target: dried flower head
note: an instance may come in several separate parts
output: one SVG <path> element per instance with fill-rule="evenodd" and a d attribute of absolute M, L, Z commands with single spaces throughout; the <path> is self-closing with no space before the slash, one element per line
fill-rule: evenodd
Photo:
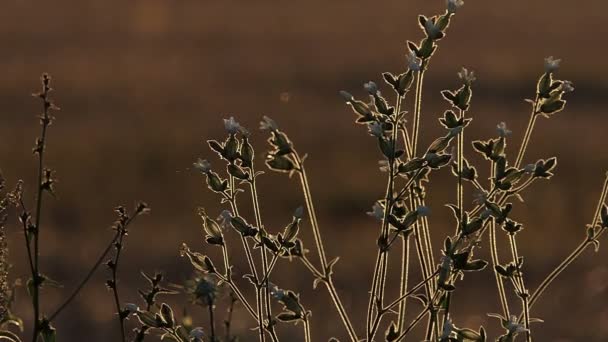
<path fill-rule="evenodd" d="M 556 59 L 552 56 L 545 58 L 545 62 L 544 64 L 545 70 L 547 73 L 551 73 L 559 69 L 561 59 Z"/>
<path fill-rule="evenodd" d="M 260 129 L 263 130 L 276 131 L 279 129 L 278 126 L 274 120 L 273 120 L 267 116 L 263 116 L 263 121 L 260 122 Z"/>
<path fill-rule="evenodd" d="M 424 27 L 429 37 L 431 37 L 435 40 L 435 37 L 441 37 L 442 33 L 441 32 L 441 28 L 431 19 L 427 19 L 424 24 Z"/>
<path fill-rule="evenodd" d="M 209 161 L 198 158 L 197 162 L 193 163 L 194 168 L 202 172 L 203 173 L 207 173 L 211 171 L 211 164 Z"/>
<path fill-rule="evenodd" d="M 231 116 L 229 119 L 224 119 L 224 124 L 226 131 L 227 131 L 231 134 L 235 134 L 239 132 L 242 129 L 240 124 Z"/>
<path fill-rule="evenodd" d="M 562 91 L 566 93 L 569 92 L 573 92 L 575 88 L 574 87 L 572 82 L 567 80 L 564 80 L 561 86 Z"/>
<path fill-rule="evenodd" d="M 498 135 L 504 138 L 511 134 L 512 132 L 512 131 L 508 129 L 506 123 L 504 122 L 500 122 L 497 126 Z"/>
<path fill-rule="evenodd" d="M 410 51 L 407 55 L 408 65 L 409 69 L 413 71 L 420 71 L 421 69 L 421 64 L 419 59 L 414 51 Z"/>
<path fill-rule="evenodd" d="M 476 80 L 476 78 L 473 71 L 471 71 L 466 68 L 462 67 L 461 72 L 460 70 L 457 74 L 458 76 L 465 84 L 470 85 Z"/>
<path fill-rule="evenodd" d="M 372 81 L 370 81 L 364 84 L 364 86 L 365 90 L 372 95 L 376 95 L 378 92 L 378 87 L 376 83 Z"/>
<path fill-rule="evenodd" d="M 382 138 L 384 135 L 384 130 L 381 124 L 377 122 L 374 122 L 368 125 L 369 132 L 370 134 L 379 138 Z"/>
<path fill-rule="evenodd" d="M 371 211 L 367 212 L 367 216 L 368 215 L 375 218 L 376 220 L 380 221 L 383 219 L 384 215 L 384 209 L 382 205 L 378 202 L 375 202 L 373 206 Z"/>
<path fill-rule="evenodd" d="M 447 5 L 447 9 L 450 14 L 456 13 L 457 10 L 464 5 L 464 1 L 462 0 L 448 0 L 446 1 Z"/>

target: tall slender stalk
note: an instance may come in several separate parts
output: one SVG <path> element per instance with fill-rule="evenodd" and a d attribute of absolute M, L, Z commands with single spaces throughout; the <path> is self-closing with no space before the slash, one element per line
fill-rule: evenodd
<path fill-rule="evenodd" d="M 259 288 L 255 290 L 256 297 L 257 317 L 259 334 L 259 338 L 260 342 L 264 342 L 265 338 L 263 322 L 263 303 L 260 290 Z M 255 264 L 252 256 L 251 249 L 249 243 L 245 237 L 241 235 L 241 239 L 248 263 L 256 284 L 258 283 L 259 279 Z M 236 196 L 235 181 L 234 177 L 230 174 L 229 179 L 231 192 L 229 198 L 228 197 L 234 215 L 238 216 L 239 214 L 238 207 L 236 201 Z M 237 287 L 231 280 L 233 290 Z M 255 318 L 256 314 L 253 315 Z"/>
<path fill-rule="evenodd" d="M 113 294 L 114 302 L 117 312 L 122 342 L 126 342 L 126 338 L 124 325 L 124 321 L 120 299 L 119 294 L 117 280 L 117 272 L 121 254 L 123 247 L 122 248 L 124 237 L 126 234 L 125 230 L 120 229 L 119 234 L 120 235 L 115 245 L 116 249 L 116 255 L 112 261 L 111 270 L 111 287 Z"/>
<path fill-rule="evenodd" d="M 263 279 L 258 285 L 264 292 L 258 291 L 262 297 L 265 304 L 266 313 L 268 322 L 267 327 L 273 341 L 277 341 L 278 339 L 274 330 L 274 326 L 272 323 L 272 315 L 270 299 L 270 293 L 268 283 L 270 274 L 266 248 L 263 244 L 260 249 L 262 260 L 262 268 Z M 258 193 L 257 192 L 255 171 L 252 164 L 250 168 L 251 174 L 251 178 L 249 182 L 254 213 L 257 227 L 261 230 L 263 229 Z"/>
<path fill-rule="evenodd" d="M 520 167 L 523 160 L 524 155 L 527 150 L 528 145 L 533 131 L 538 114 L 537 105 L 538 107 L 538 94 L 532 105 L 532 110 L 531 114 L 526 131 L 525 132 L 524 137 L 517 156 L 514 166 L 516 168 Z"/>
<path fill-rule="evenodd" d="M 33 260 L 34 271 L 32 275 L 32 280 L 33 284 L 32 289 L 34 316 L 33 334 L 32 341 L 37 342 L 40 332 L 40 317 L 40 287 L 42 284 L 42 279 L 40 273 L 39 256 L 40 246 L 41 216 L 44 190 L 51 190 L 46 187 L 48 184 L 43 183 L 43 177 L 45 173 L 50 177 L 50 173 L 46 173 L 47 171 L 44 166 L 44 159 L 46 147 L 47 134 L 47 130 L 53 119 L 49 111 L 56 108 L 51 101 L 49 95 L 51 91 L 50 83 L 51 79 L 48 74 L 43 74 L 41 78 L 42 85 L 42 89 L 40 93 L 33 95 L 41 98 L 43 105 L 43 112 L 40 117 L 41 131 L 41 136 L 37 139 L 34 151 L 38 157 L 37 184 L 37 188 L 35 212 L 35 222 L 33 228 L 33 235 L 34 245 L 32 258 Z M 25 242 L 30 245 L 29 239 Z"/>
<path fill-rule="evenodd" d="M 533 293 L 530 297 L 529 306 L 532 307 L 547 288 L 570 264 L 590 245 L 592 245 L 594 240 L 596 240 L 608 229 L 602 228 L 592 237 L 586 237 L 584 241 L 553 270 L 541 283 L 537 289 Z M 600 213 L 602 206 L 605 202 L 608 194 L 608 175 L 607 173 L 602 190 L 592 221 L 592 227 L 595 227 L 598 223 L 600 219 Z"/>
<path fill-rule="evenodd" d="M 308 213 L 311 220 L 311 224 L 316 246 L 321 264 L 322 273 L 320 279 L 325 283 L 334 304 L 347 331 L 352 342 L 355 342 L 359 341 L 351 321 L 340 299 L 332 279 L 332 277 L 326 257 L 325 251 L 322 240 L 310 189 L 304 165 L 302 160 L 298 154 L 294 152 L 294 157 L 296 161 L 300 180 L 305 200 Z"/>
<path fill-rule="evenodd" d="M 216 342 L 215 324 L 214 313 L 214 304 L 212 303 L 211 302 L 209 306 L 208 304 L 209 317 L 210 331 L 210 336 L 211 342 Z"/>
<path fill-rule="evenodd" d="M 505 318 L 509 318 L 510 316 L 508 301 L 505 290 L 503 280 L 501 276 L 496 270 L 496 266 L 500 264 L 498 253 L 496 235 L 496 222 L 492 219 L 490 223 L 490 231 L 489 238 L 491 254 L 492 264 L 495 277 L 500 300 L 503 313 Z M 495 177 L 495 163 L 491 161 L 491 172 L 490 183 Z"/>

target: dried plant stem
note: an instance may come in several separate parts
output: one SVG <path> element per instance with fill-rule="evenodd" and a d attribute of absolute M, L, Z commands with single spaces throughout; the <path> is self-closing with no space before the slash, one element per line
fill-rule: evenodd
<path fill-rule="evenodd" d="M 328 265 L 325 251 L 320 233 L 320 231 L 313 202 L 307 175 L 302 160 L 298 154 L 294 153 L 298 167 L 301 184 L 305 198 L 306 205 L 307 209 L 311 222 L 315 243 L 321 264 L 322 268 L 325 269 Z"/>
<path fill-rule="evenodd" d="M 397 305 L 401 303 L 408 297 L 412 295 L 425 285 L 438 274 L 438 270 L 432 274 L 428 277 L 413 287 L 408 291 L 392 302 L 385 307 L 384 307 L 383 311 L 387 312 L 393 308 Z"/>
<path fill-rule="evenodd" d="M 533 109 L 529 120 L 527 128 L 525 132 L 523 140 L 518 153 L 517 158 L 514 165 L 515 168 L 519 168 L 523 160 L 524 155 L 526 151 L 533 131 L 538 114 L 537 105 L 538 107 L 538 95 L 532 105 Z"/>
<path fill-rule="evenodd" d="M 331 276 L 331 274 L 326 257 L 325 251 L 321 237 L 318 223 L 306 172 L 302 160 L 298 154 L 293 152 L 296 161 L 302 188 L 308 213 L 311 220 L 311 224 L 316 245 L 323 272 L 319 278 L 326 284 L 329 293 L 343 323 L 350 337 L 351 341 L 355 342 L 359 341 L 353 326 L 339 297 Z"/>
<path fill-rule="evenodd" d="M 495 277 L 500 300 L 503 313 L 506 318 L 510 317 L 509 307 L 503 280 L 500 274 L 496 270 L 496 266 L 500 264 L 498 253 L 496 235 L 496 222 L 492 219 L 490 223 L 490 231 L 489 235 L 492 264 Z M 495 179 L 495 164 L 493 161 L 491 164 L 491 175 L 490 179 Z"/>
<path fill-rule="evenodd" d="M 212 302 L 208 307 L 209 311 L 210 329 L 210 337 L 212 342 L 216 342 L 215 328 L 214 309 L 214 305 Z"/>
<path fill-rule="evenodd" d="M 400 341 L 405 338 L 405 337 L 424 317 L 430 310 L 430 307 L 427 306 L 410 324 L 395 340 L 396 341 Z"/>
<path fill-rule="evenodd" d="M 417 151 L 419 143 L 419 137 L 421 116 L 423 87 L 424 81 L 424 76 L 427 63 L 427 60 L 423 60 L 421 70 L 417 72 L 415 93 L 414 120 L 412 130 L 412 145 L 411 152 L 413 156 L 417 155 Z M 422 224 L 416 223 L 418 229 L 421 234 L 420 248 L 419 253 L 423 252 L 422 257 L 426 266 L 424 267 L 428 270 L 431 269 L 434 263 L 432 255 L 432 249 L 431 245 L 430 232 L 427 219 L 423 217 L 422 220 Z M 415 203 L 416 207 L 425 204 L 423 199 L 416 198 Z M 434 287 L 432 282 L 430 287 L 431 293 Z M 424 275 L 424 276 L 428 275 L 429 271 Z"/>
<path fill-rule="evenodd" d="M 113 261 L 113 267 L 111 267 L 112 275 L 112 284 L 111 288 L 113 293 L 114 301 L 115 306 L 117 311 L 120 329 L 121 335 L 121 341 L 126 342 L 126 338 L 124 326 L 124 319 L 122 315 L 122 311 L 119 294 L 117 280 L 117 274 L 118 266 L 120 259 L 124 237 L 126 235 L 126 231 L 119 227 L 119 238 L 115 244 L 116 248 L 116 253 L 115 257 Z"/>
<path fill-rule="evenodd" d="M 263 303 L 259 287 L 256 291 L 256 300 L 257 314 L 252 315 L 257 319 L 258 324 L 259 336 L 260 342 L 264 342 L 265 338 L 263 322 Z M 258 275 L 252 255 L 249 243 L 245 237 L 241 235 L 241 239 L 248 263 L 256 284 L 258 283 L 259 279 Z M 231 192 L 230 196 L 228 198 L 234 215 L 238 216 L 239 214 L 236 199 L 235 178 L 230 174 L 229 180 Z M 231 286 L 236 293 L 237 286 L 230 279 Z"/>
<path fill-rule="evenodd" d="M 225 277 L 219 274 L 215 275 L 221 280 L 229 285 L 231 289 L 237 297 L 239 301 L 243 304 L 249 313 L 254 319 L 254 320 L 259 321 L 258 314 L 256 314 L 256 312 L 246 299 L 240 290 L 233 281 L 233 280 Z"/>
<path fill-rule="evenodd" d="M 368 341 L 371 341 L 375 335 L 378 325 L 383 313 L 380 309 L 377 309 L 376 316 L 373 323 L 370 324 L 373 314 L 374 305 L 382 307 L 384 302 L 386 275 L 388 267 L 388 247 L 380 247 L 374 272 L 371 295 L 368 305 L 368 316 L 367 333 Z M 392 157 L 388 159 L 389 165 L 389 172 L 385 197 L 385 205 L 381 231 L 381 241 L 388 242 L 389 226 L 388 219 L 396 199 L 393 196 L 396 176 L 395 169 L 396 159 Z M 391 138 L 392 150 L 395 151 L 398 136 L 399 126 L 399 115 L 402 97 L 398 95 L 396 106 L 396 111 L 392 127 Z M 400 288 L 400 295 L 406 291 L 407 265 L 402 265 Z M 414 176 L 403 189 L 406 190 L 414 181 Z M 400 303 L 400 312 L 405 310 L 405 305 Z M 405 258 L 407 251 L 404 250 L 402 258 Z M 401 192 L 397 197 L 401 197 Z M 407 139 L 405 143 L 407 146 Z"/>
<path fill-rule="evenodd" d="M 405 237 L 402 236 L 402 257 L 401 264 L 400 293 L 400 298 L 403 298 L 403 300 L 399 302 L 399 306 L 397 324 L 397 331 L 401 331 L 405 323 L 406 310 L 407 296 L 404 296 L 408 293 L 407 290 L 409 277 L 410 249 L 410 243 L 409 236 Z"/>
<path fill-rule="evenodd" d="M 269 265 L 267 255 L 266 247 L 263 244 L 260 250 L 262 261 L 263 280 L 258 284 L 259 289 L 258 291 L 265 304 L 266 313 L 268 322 L 267 327 L 273 341 L 278 341 L 272 320 L 272 315 L 270 299 L 270 292 L 268 284 L 270 275 Z M 251 179 L 249 182 L 254 213 L 257 227 L 261 230 L 263 229 L 258 193 L 257 192 L 255 171 L 252 165 L 250 169 L 251 173 Z M 264 292 L 260 291 L 263 289 Z"/>
<path fill-rule="evenodd" d="M 414 118 L 412 130 L 412 144 L 411 149 L 412 155 L 416 155 L 417 151 L 419 134 L 421 115 L 422 97 L 422 93 L 424 77 L 424 67 L 419 71 L 417 72 L 416 77 L 415 102 L 414 114 Z"/>
<path fill-rule="evenodd" d="M 43 113 L 40 117 L 41 129 L 41 134 L 37 141 L 35 151 L 38 156 L 37 187 L 35 214 L 35 221 L 33 233 L 34 247 L 32 258 L 33 260 L 34 271 L 32 275 L 33 287 L 32 292 L 34 315 L 34 323 L 32 340 L 36 342 L 40 333 L 40 292 L 41 280 L 39 262 L 39 239 L 41 222 L 42 202 L 44 192 L 43 175 L 45 171 L 44 166 L 44 158 L 46 146 L 47 132 L 48 128 L 52 121 L 50 110 L 54 107 L 49 99 L 50 87 L 50 78 L 47 74 L 43 74 L 42 79 L 42 91 L 35 95 L 42 99 L 43 105 Z M 29 239 L 25 242 L 29 245 Z"/>
<path fill-rule="evenodd" d="M 86 285 L 98 268 L 103 262 L 110 251 L 120 236 L 120 232 L 117 232 L 95 263 L 83 279 L 68 298 L 56 309 L 54 313 L 49 316 L 48 320 L 53 321 L 72 301 L 84 287 Z"/>
<path fill-rule="evenodd" d="M 227 313 L 227 317 L 224 321 L 225 333 L 225 341 L 227 342 L 231 342 L 231 328 L 234 309 L 234 306 L 238 299 L 231 295 L 231 298 Z"/>
<path fill-rule="evenodd" d="M 581 253 L 607 230 L 606 228 L 602 228 L 592 237 L 586 237 L 584 241 L 569 255 L 543 280 L 539 286 L 530 297 L 529 306 L 532 307 L 547 288 L 574 260 L 576 260 Z M 603 187 L 594 216 L 591 222 L 593 227 L 596 226 L 600 218 L 600 213 L 602 205 L 605 203 L 608 192 L 608 175 L 606 176 Z"/>
<path fill-rule="evenodd" d="M 521 300 L 522 304 L 522 312 L 524 319 L 524 325 L 526 329 L 526 341 L 531 342 L 530 322 L 529 301 L 529 294 L 525 286 L 525 284 L 521 270 L 520 269 L 515 278 L 516 291 Z M 509 234 L 509 239 L 513 261 L 513 263 L 517 265 L 519 258 L 515 235 L 513 234 Z"/>
<path fill-rule="evenodd" d="M 305 342 L 312 342 L 311 335 L 310 327 L 310 323 L 307 318 L 306 320 L 303 320 L 304 332 L 305 338 Z"/>

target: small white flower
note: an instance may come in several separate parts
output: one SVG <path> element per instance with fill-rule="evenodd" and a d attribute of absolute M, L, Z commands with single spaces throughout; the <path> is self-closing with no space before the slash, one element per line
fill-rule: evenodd
<path fill-rule="evenodd" d="M 464 5 L 464 1 L 462 0 L 447 0 L 447 7 L 448 13 L 452 14 L 456 12 L 458 9 Z"/>
<path fill-rule="evenodd" d="M 441 339 L 448 339 L 450 336 L 454 328 L 453 324 L 450 318 L 448 318 L 445 322 L 443 328 Z"/>
<path fill-rule="evenodd" d="M 427 19 L 424 26 L 425 26 L 425 29 L 429 36 L 433 38 L 430 39 L 433 39 L 442 33 L 439 27 L 431 19 Z"/>
<path fill-rule="evenodd" d="M 224 119 L 224 125 L 226 130 L 231 134 L 235 134 L 241 131 L 241 127 L 239 123 L 231 116 L 229 119 Z"/>
<path fill-rule="evenodd" d="M 130 313 L 134 313 L 139 312 L 139 308 L 136 304 L 132 303 L 126 303 L 125 305 L 125 309 L 129 311 Z"/>
<path fill-rule="evenodd" d="M 379 162 L 378 160 L 379 170 L 382 172 L 388 172 L 389 170 L 389 164 L 387 160 L 380 160 Z"/>
<path fill-rule="evenodd" d="M 510 319 L 509 320 L 506 325 L 506 328 L 509 332 L 509 334 L 514 335 L 528 331 L 523 324 L 518 323 L 518 317 L 515 315 L 511 315 Z"/>
<path fill-rule="evenodd" d="M 263 116 L 263 121 L 260 122 L 260 129 L 263 130 L 267 130 L 274 131 L 278 130 L 278 126 L 275 121 L 270 118 L 267 116 Z"/>
<path fill-rule="evenodd" d="M 209 161 L 205 160 L 203 160 L 199 158 L 197 162 L 195 163 L 193 163 L 194 168 L 204 173 L 208 173 L 211 169 L 211 164 Z"/>
<path fill-rule="evenodd" d="M 484 204 L 488 197 L 488 194 L 483 190 L 481 190 L 477 189 L 476 191 L 475 189 L 473 196 L 474 198 L 473 203 L 475 204 L 480 205 Z"/>
<path fill-rule="evenodd" d="M 497 125 L 497 130 L 499 135 L 504 138 L 511 134 L 512 132 L 512 131 L 508 129 L 506 123 L 504 122 L 502 122 Z"/>
<path fill-rule="evenodd" d="M 430 215 L 431 211 L 429 207 L 425 206 L 418 206 L 416 210 L 419 216 L 423 217 L 428 216 Z"/>
<path fill-rule="evenodd" d="M 545 58 L 545 71 L 549 73 L 553 72 L 559 69 L 561 59 L 556 59 L 552 56 Z"/>
<path fill-rule="evenodd" d="M 371 81 L 370 81 L 364 84 L 364 86 L 365 90 L 369 92 L 372 95 L 374 95 L 378 93 L 378 87 L 375 82 Z"/>
<path fill-rule="evenodd" d="M 191 339 L 196 339 L 201 340 L 203 339 L 205 335 L 203 329 L 204 328 L 198 327 L 196 328 L 195 328 L 190 331 L 190 335 L 189 335 Z"/>
<path fill-rule="evenodd" d="M 224 209 L 226 210 L 223 210 L 217 218 L 217 219 L 220 223 L 221 228 L 226 229 L 228 229 L 229 228 L 231 223 L 230 223 L 233 216 L 230 210 Z"/>
<path fill-rule="evenodd" d="M 563 81 L 562 86 L 561 85 L 562 91 L 566 92 L 571 92 L 575 89 L 572 82 L 565 80 L 567 81 Z"/>
<path fill-rule="evenodd" d="M 383 137 L 384 135 L 384 130 L 381 124 L 377 122 L 373 122 L 373 123 L 368 125 L 369 130 L 370 134 L 379 138 Z"/>
<path fill-rule="evenodd" d="M 376 220 L 381 221 L 383 220 L 384 216 L 384 208 L 380 205 L 381 204 L 377 202 L 373 204 L 372 211 L 366 213 L 368 215 L 375 218 Z"/>
<path fill-rule="evenodd" d="M 300 219 L 302 218 L 304 214 L 304 210 L 303 206 L 300 206 L 294 211 L 293 216 L 296 218 Z"/>
<path fill-rule="evenodd" d="M 452 272 L 453 266 L 453 261 L 449 256 L 445 255 L 441 258 L 441 263 L 439 267 L 438 283 L 442 284 L 446 284 L 448 281 Z"/>
<path fill-rule="evenodd" d="M 269 282 L 270 291 L 270 295 L 276 299 L 279 300 L 283 299 L 286 296 L 286 292 L 278 287 L 277 285 L 270 283 Z"/>
<path fill-rule="evenodd" d="M 524 169 L 525 172 L 527 173 L 531 173 L 535 171 L 536 167 L 536 165 L 534 164 L 527 164 Z"/>
<path fill-rule="evenodd" d="M 473 71 L 471 71 L 463 67 L 459 73 L 458 71 L 458 76 L 465 84 L 470 85 L 476 80 L 476 78 Z"/>
<path fill-rule="evenodd" d="M 421 67 L 420 61 L 419 60 L 415 52 L 414 51 L 410 51 L 407 55 L 408 65 L 409 69 L 415 72 L 416 71 L 420 71 Z"/>

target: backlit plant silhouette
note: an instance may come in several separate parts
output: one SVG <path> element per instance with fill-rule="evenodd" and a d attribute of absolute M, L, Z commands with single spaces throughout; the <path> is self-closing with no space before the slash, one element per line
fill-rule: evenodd
<path fill-rule="evenodd" d="M 260 341 L 281 341 L 276 324 L 293 323 L 301 329 L 301 340 L 312 341 L 310 312 L 295 290 L 287 290 L 272 282 L 276 264 L 284 261 L 301 263 L 310 273 L 314 288 L 325 288 L 350 341 L 403 341 L 411 338 L 416 328 L 423 333 L 426 341 L 531 341 L 541 319 L 533 317 L 534 307 L 552 282 L 589 247 L 599 248 L 599 240 L 608 228 L 608 177 L 604 180 L 593 216 L 581 232 L 582 242 L 536 287 L 529 287 L 523 254 L 518 247 L 524 225 L 515 220 L 514 199 L 521 199 L 525 191 L 538 181 L 551 179 L 558 163 L 555 157 L 530 161 L 525 155 L 534 132 L 544 119 L 551 119 L 565 108 L 567 95 L 574 90 L 572 83 L 557 77 L 560 60 L 549 57 L 531 95 L 529 121 L 522 142 L 512 142 L 509 137 L 511 132 L 503 121 L 497 124 L 497 135 L 483 140 L 465 140 L 467 128 L 473 120 L 470 110 L 476 78 L 473 72 L 464 68 L 456 75 L 457 86 L 440 92 L 447 108 L 439 120 L 445 131 L 428 146 L 421 145 L 422 104 L 425 76 L 451 21 L 463 5 L 463 0 L 448 0 L 445 12 L 431 17 L 419 16 L 419 24 L 425 36 L 417 43 L 407 42 L 406 70 L 382 73 L 386 97 L 375 82 L 364 82 L 364 98 L 341 90 L 341 96 L 380 153 L 380 170 L 386 177 L 384 197 L 377 199 L 368 213 L 378 226 L 377 250 L 372 277 L 367 287 L 352 290 L 369 294 L 365 322 L 354 322 L 345 307 L 335 284 L 334 266 L 339 259 L 330 255 L 318 221 L 306 168 L 306 158 L 274 120 L 264 115 L 259 128 L 269 134 L 269 149 L 261 161 L 256 156 L 250 132 L 231 117 L 223 121 L 228 135 L 222 140 L 208 140 L 208 145 L 226 167 L 200 159 L 193 166 L 203 175 L 207 186 L 226 208 L 220 213 L 211 214 L 201 207 L 199 214 L 205 234 L 206 246 L 193 248 L 183 244 L 179 252 L 190 261 L 196 272 L 195 276 L 183 286 L 165 287 L 163 274 L 143 275 L 148 287 L 139 291 L 143 305 L 123 301 L 119 294 L 119 265 L 129 227 L 133 220 L 148 209 L 142 202 L 130 213 L 123 207 L 117 207 L 118 218 L 114 225 L 115 234 L 82 281 L 55 311 L 45 316 L 40 307 L 42 286 L 54 283 L 41 272 L 39 262 L 44 195 L 54 193 L 54 173 L 45 166 L 44 154 L 55 107 L 50 98 L 50 76 L 42 75 L 42 92 L 34 95 L 42 100 L 41 132 L 34 149 L 38 164 L 34 212 L 27 209 L 22 181 L 14 189 L 4 194 L 5 182 L 0 178 L 0 325 L 0 340 L 21 341 L 13 326 L 22 327 L 24 323 L 10 310 L 14 289 L 9 282 L 8 251 L 4 227 L 10 207 L 18 208 L 31 276 L 26 285 L 32 304 L 32 341 L 56 341 L 56 331 L 52 323 L 88 282 L 104 261 L 111 275 L 106 284 L 112 295 L 121 341 L 143 341 L 153 334 L 175 341 L 237 341 L 238 337 L 232 326 L 235 304 L 245 309 Z M 457 317 L 452 315 L 452 301 L 468 272 L 482 272 L 495 280 L 500 307 L 486 315 L 497 319 L 504 331 L 496 337 L 489 337 L 484 327 L 464 327 Z M 270 232 L 264 224 L 257 182 L 262 165 L 300 182 L 303 206 L 295 209 L 291 219 L 281 231 Z M 432 241 L 427 192 L 433 172 L 442 168 L 451 168 L 454 182 L 454 201 L 445 205 L 454 215 L 454 232 L 440 241 Z M 177 319 L 170 305 L 158 301 L 158 296 L 181 292 L 185 293 L 193 304 L 203 307 L 209 315 L 209 323 L 196 326 L 186 311 L 181 319 Z M 490 177 L 486 185 L 479 179 L 477 169 L 467 158 L 464 147 L 469 145 L 487 161 Z M 391 257 L 401 266 L 397 274 L 399 294 L 393 296 L 386 291 Z M 233 272 L 234 250 L 243 249 L 249 273 L 241 277 Z M 215 249 L 221 252 L 221 260 L 212 260 L 206 252 L 197 252 L 198 248 Z M 223 326 L 220 330 L 217 306 L 227 303 Z M 486 261 L 475 255 L 479 248 L 490 249 L 490 260 Z M 303 241 L 298 233 L 303 229 L 312 229 L 312 241 Z M 499 260 L 498 248 L 510 250 L 510 259 Z M 506 234 L 507 246 L 498 246 L 498 234 Z M 476 194 L 474 203 L 467 203 L 465 192 Z M 423 281 L 412 284 L 410 280 L 415 271 Z M 507 154 L 507 145 L 516 146 L 517 155 Z M 241 193 L 249 193 L 250 204 L 242 200 Z M 509 306 L 510 298 L 518 299 L 518 306 Z M 251 207 L 254 214 L 250 219 L 244 215 Z M 251 299 L 245 286 L 253 287 Z M 128 325 L 137 325 L 131 334 Z"/>

